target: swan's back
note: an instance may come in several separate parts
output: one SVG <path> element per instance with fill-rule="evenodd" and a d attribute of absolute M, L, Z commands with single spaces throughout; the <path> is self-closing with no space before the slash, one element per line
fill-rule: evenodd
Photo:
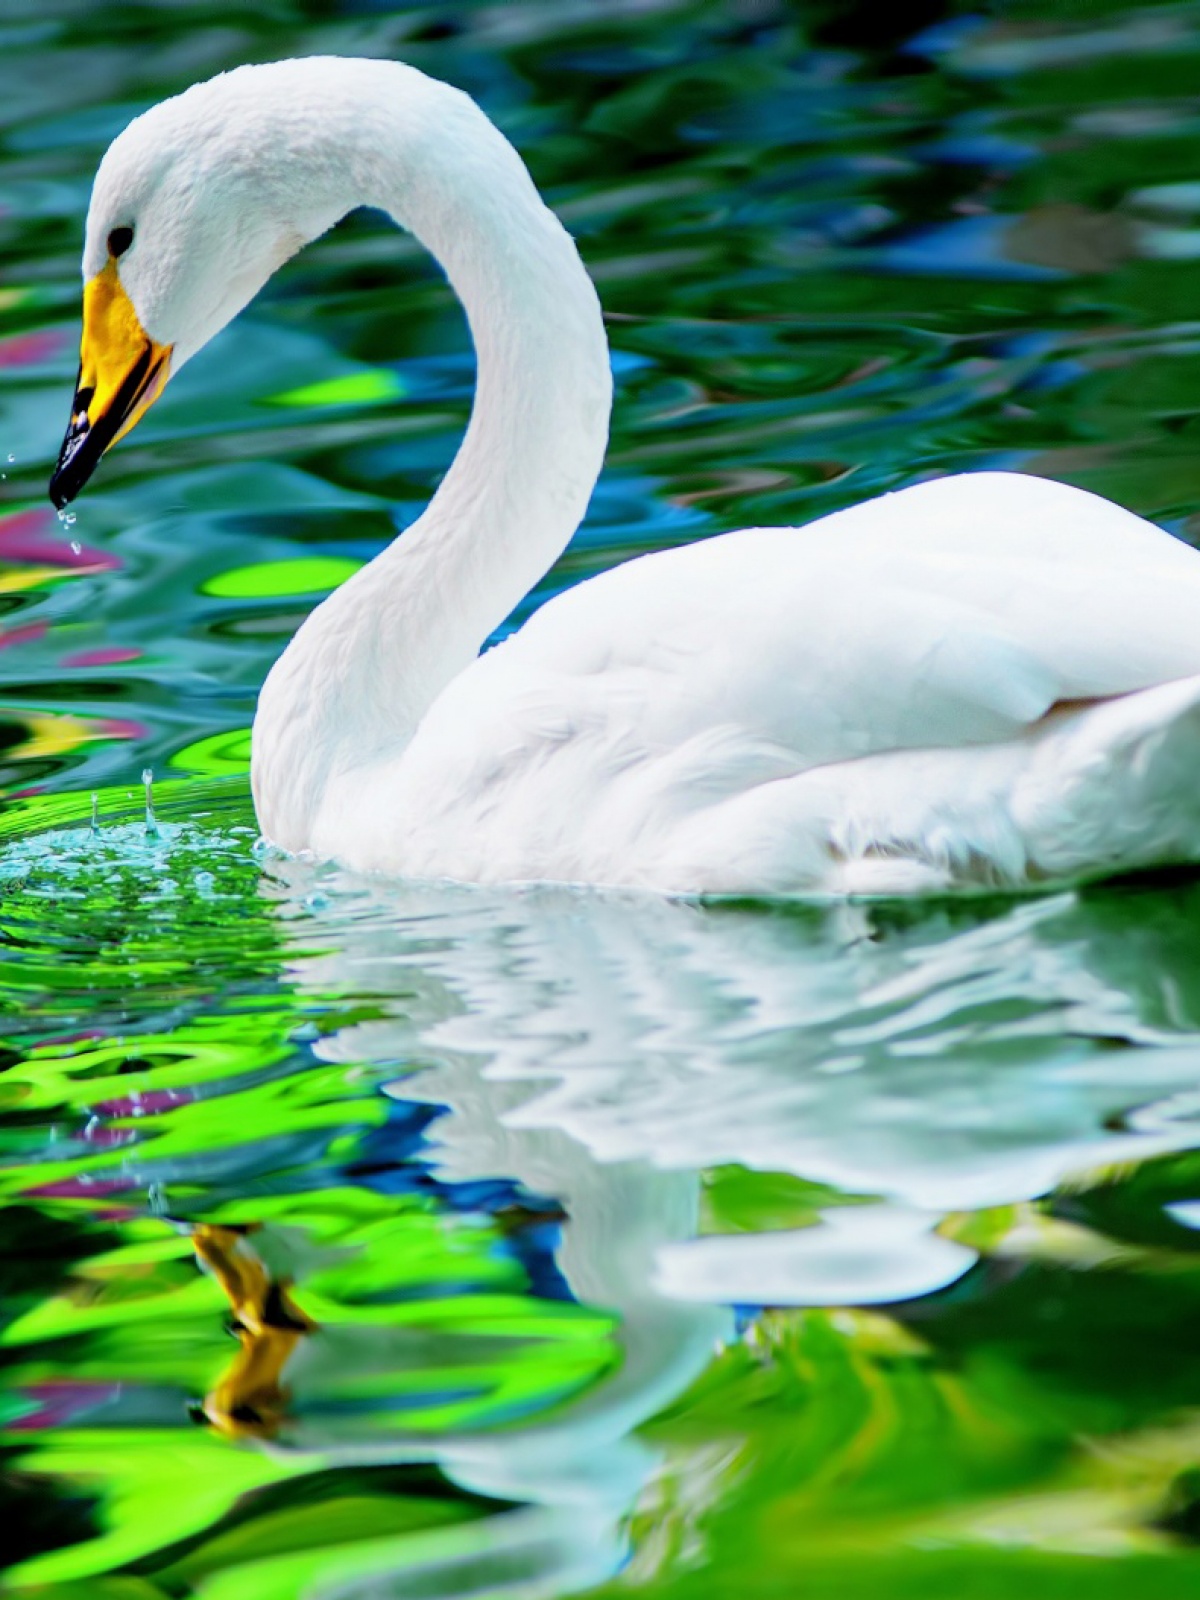
<path fill-rule="evenodd" d="M 880 710 L 879 695 L 906 699 L 916 684 L 880 681 L 876 670 L 882 661 L 922 663 L 929 687 L 951 687 L 943 665 L 965 624 L 971 631 L 965 671 L 974 680 L 988 667 L 976 652 L 998 649 L 1012 672 L 1011 646 L 1028 654 L 1027 668 L 1054 677 L 1057 698 L 1082 698 L 1125 692 L 1200 670 L 1200 556 L 1167 532 L 1100 497 L 1060 483 L 1010 473 L 978 473 L 933 480 L 830 515 L 804 527 L 748 529 L 629 562 L 550 601 L 509 644 L 513 654 L 576 672 L 653 660 L 664 645 L 689 637 L 706 650 L 726 643 L 734 655 L 751 641 L 771 652 L 773 679 L 796 651 L 805 659 L 819 646 L 826 684 L 849 717 Z M 907 743 L 892 716 L 883 713 L 879 749 Z M 924 721 L 915 729 L 922 744 L 940 730 Z M 1000 703 L 1008 703 L 1012 682 L 994 686 Z M 973 682 L 967 698 L 974 700 L 983 686 Z M 854 693 L 860 678 L 870 693 Z M 993 698 L 983 691 L 979 710 Z"/>
<path fill-rule="evenodd" d="M 1037 747 L 1089 712 L 1071 708 L 1200 674 L 1200 556 L 1160 529 L 1085 491 L 1017 474 L 987 473 L 931 481 L 798 528 L 751 529 L 634 560 L 552 600 L 515 636 L 481 658 L 437 699 L 404 754 L 361 807 L 363 863 L 384 853 L 388 870 L 479 879 L 561 878 L 673 889 L 795 891 L 846 888 L 846 860 L 892 861 L 920 855 L 936 831 L 939 882 L 968 870 L 982 881 L 1023 881 L 1036 872 L 1035 851 L 1013 819 L 1009 793 Z M 968 868 L 946 863 L 947 814 L 951 839 Z M 889 874 L 871 866 L 866 886 L 887 890 Z M 891 874 L 899 888 L 911 887 L 909 865 Z"/>

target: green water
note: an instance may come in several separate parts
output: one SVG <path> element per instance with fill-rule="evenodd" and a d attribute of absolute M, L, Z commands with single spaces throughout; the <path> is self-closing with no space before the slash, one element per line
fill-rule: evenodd
<path fill-rule="evenodd" d="M 829 909 L 689 906 L 616 895 L 381 887 L 256 851 L 244 738 L 263 673 L 307 608 L 414 516 L 448 464 L 469 409 L 473 365 L 462 322 L 434 268 L 377 218 L 355 217 L 306 253 L 176 383 L 60 524 L 43 496 L 74 380 L 82 216 L 98 156 L 134 111 L 226 65 L 312 51 L 396 55 L 471 89 L 515 141 L 580 242 L 608 312 L 618 389 L 612 454 L 584 529 L 532 601 L 628 555 L 753 522 L 800 521 L 935 472 L 1013 466 L 1102 490 L 1188 538 L 1200 533 L 1200 5 L 851 3 L 756 0 L 428 5 L 0 0 L 0 779 L 11 801 L 0 821 L 0 1588 L 46 1600 L 377 1600 L 395 1596 L 803 1596 L 807 1600 L 1184 1600 L 1200 1590 L 1200 882 L 1180 874 L 1029 901 Z M 147 832 L 139 776 L 154 767 L 158 824 Z"/>

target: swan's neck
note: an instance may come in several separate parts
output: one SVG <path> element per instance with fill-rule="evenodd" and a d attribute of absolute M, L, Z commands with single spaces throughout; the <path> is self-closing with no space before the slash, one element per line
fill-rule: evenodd
<path fill-rule="evenodd" d="M 254 793 L 264 833 L 289 849 L 309 847 L 314 820 L 334 787 L 349 794 L 383 763 L 398 759 L 424 712 L 564 549 L 585 511 L 604 455 L 611 398 L 608 352 L 597 297 L 570 238 L 540 199 L 517 153 L 466 96 L 393 63 L 339 63 L 362 70 L 343 115 L 339 149 L 343 209 L 362 204 L 380 207 L 423 242 L 445 270 L 467 313 L 477 355 L 477 386 L 469 428 L 454 462 L 425 513 L 374 561 L 316 609 L 299 631 L 263 686 L 254 731 Z"/>

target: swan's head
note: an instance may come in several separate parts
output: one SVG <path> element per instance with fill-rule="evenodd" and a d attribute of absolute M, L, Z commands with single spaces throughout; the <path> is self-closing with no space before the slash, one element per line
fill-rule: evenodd
<path fill-rule="evenodd" d="M 50 487 L 51 497 L 60 508 L 79 493 L 108 447 L 130 430 L 162 391 L 168 378 L 246 305 L 283 261 L 334 222 L 347 207 L 329 196 L 326 167 L 293 82 L 280 68 L 305 68 L 317 63 L 295 62 L 237 69 L 159 104 L 132 122 L 110 146 L 98 170 L 88 214 L 83 262 L 84 290 L 80 370 L 71 419 Z"/>

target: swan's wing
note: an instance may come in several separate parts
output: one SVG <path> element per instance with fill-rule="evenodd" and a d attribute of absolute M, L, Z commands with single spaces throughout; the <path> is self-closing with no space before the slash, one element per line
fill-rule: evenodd
<path fill-rule="evenodd" d="M 1120 694 L 1200 671 L 1200 555 L 1171 536 L 1098 497 L 1055 483 L 1009 474 L 978 474 L 923 484 L 798 529 L 749 530 L 629 563 L 555 599 L 504 647 L 514 668 L 544 679 L 548 704 L 584 703 L 606 693 L 648 751 L 671 749 L 706 730 L 736 730 L 789 752 L 797 770 L 884 750 L 996 741 L 1038 720 L 1056 702 Z"/>
<path fill-rule="evenodd" d="M 749 530 L 627 563 L 551 601 L 516 635 L 478 660 L 439 696 L 380 794 L 359 811 L 380 829 L 367 854 L 412 874 L 448 872 L 466 878 L 565 876 L 604 882 L 609 860 L 654 859 L 688 816 L 762 784 L 884 752 L 997 744 L 1013 739 L 1060 702 L 1103 698 L 1200 673 L 1200 556 L 1169 535 L 1095 496 L 1049 482 L 1005 474 L 980 474 L 924 484 L 798 529 Z"/>

